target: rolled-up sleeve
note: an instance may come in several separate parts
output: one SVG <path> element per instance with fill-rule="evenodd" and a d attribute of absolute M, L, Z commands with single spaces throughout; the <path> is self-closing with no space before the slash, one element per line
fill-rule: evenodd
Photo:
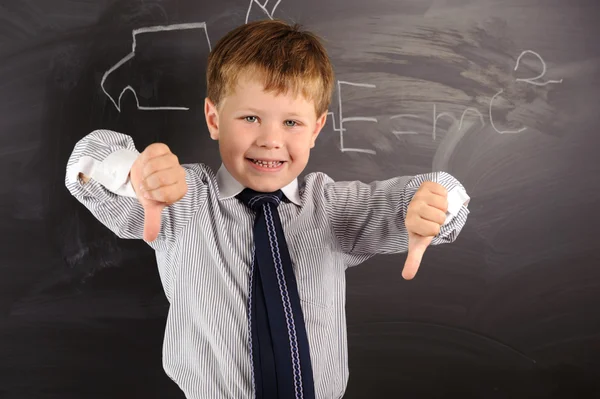
<path fill-rule="evenodd" d="M 432 246 L 455 241 L 466 222 L 469 213 L 468 206 L 470 198 L 462 184 L 451 175 L 445 172 L 434 172 L 412 176 L 406 176 L 368 183 L 358 181 L 336 182 L 332 180 L 325 184 L 325 201 L 330 222 L 341 249 L 345 253 L 358 256 L 362 260 L 376 254 L 389 254 L 406 252 L 408 248 L 408 234 L 405 226 L 405 222 L 408 206 L 414 195 L 424 181 L 434 181 L 444 186 L 448 191 L 448 209 L 446 220 L 439 233 L 432 241 Z"/>
<path fill-rule="evenodd" d="M 143 239 L 144 211 L 135 194 L 129 178 L 129 171 L 139 154 L 130 136 L 109 130 L 98 130 L 90 133 L 77 142 L 67 164 L 65 179 L 65 184 L 70 193 L 80 202 L 104 225 L 121 238 L 130 239 Z M 177 234 L 187 223 L 204 202 L 207 196 L 208 177 L 202 165 L 198 164 L 183 165 L 186 173 L 187 192 L 181 200 L 163 209 L 160 232 L 158 238 L 148 244 L 156 250 L 164 250 Z M 91 178 L 86 184 L 78 177 L 80 172 Z"/>

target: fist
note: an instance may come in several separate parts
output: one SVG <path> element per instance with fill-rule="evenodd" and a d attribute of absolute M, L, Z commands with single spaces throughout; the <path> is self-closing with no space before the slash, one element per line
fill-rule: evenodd
<path fill-rule="evenodd" d="M 153 143 L 142 152 L 135 161 L 130 171 L 130 179 L 137 197 L 144 210 L 144 241 L 154 241 L 160 232 L 161 222 L 161 215 L 163 208 L 180 200 L 187 192 L 186 174 L 177 157 L 170 150 L 168 146 L 162 143 Z"/>
<path fill-rule="evenodd" d="M 408 206 L 405 224 L 408 234 L 408 251 L 406 260 L 402 275 L 407 280 L 413 279 L 418 270 L 424 253 L 434 237 L 439 234 L 441 227 L 445 222 L 448 205 L 447 197 L 448 193 L 445 187 L 435 182 L 427 181 L 422 183 Z"/>

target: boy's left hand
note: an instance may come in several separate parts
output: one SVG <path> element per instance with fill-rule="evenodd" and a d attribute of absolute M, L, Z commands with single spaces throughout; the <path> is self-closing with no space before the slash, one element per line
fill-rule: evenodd
<path fill-rule="evenodd" d="M 434 237 L 439 234 L 441 227 L 445 222 L 448 205 L 447 197 L 448 193 L 445 187 L 438 183 L 430 181 L 423 182 L 413 197 L 408 207 L 405 222 L 408 234 L 408 251 L 402 275 L 407 280 L 413 279 L 418 270 L 424 253 Z"/>

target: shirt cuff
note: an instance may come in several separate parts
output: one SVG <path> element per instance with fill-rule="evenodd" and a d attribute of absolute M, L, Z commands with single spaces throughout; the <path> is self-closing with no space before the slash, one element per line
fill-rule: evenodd
<path fill-rule="evenodd" d="M 116 194 L 135 198 L 137 197 L 129 178 L 129 173 L 132 166 L 139 155 L 138 151 L 134 151 L 127 149 L 119 149 L 108 155 L 103 161 L 99 161 L 89 156 L 82 156 L 76 164 L 71 165 L 68 171 L 68 177 L 71 182 L 75 182 L 78 178 L 79 172 L 98 182 L 108 190 Z"/>
<path fill-rule="evenodd" d="M 448 224 L 455 216 L 457 216 L 461 208 L 468 205 L 470 198 L 463 187 L 459 186 L 454 186 L 448 193 L 447 199 L 448 201 L 448 208 L 446 214 L 446 219 L 444 225 Z"/>

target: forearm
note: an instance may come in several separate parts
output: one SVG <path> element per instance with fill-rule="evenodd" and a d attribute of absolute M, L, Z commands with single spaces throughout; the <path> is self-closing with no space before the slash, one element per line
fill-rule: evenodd
<path fill-rule="evenodd" d="M 424 180 L 433 180 L 447 188 L 449 205 L 446 220 L 438 236 L 434 238 L 432 245 L 454 241 L 465 223 L 468 212 L 467 206 L 469 198 L 459 181 L 446 172 L 435 173 L 400 177 L 370 183 L 354 182 L 332 182 L 327 186 L 326 193 L 332 226 L 341 248 L 345 253 L 359 255 L 385 254 L 406 252 L 408 247 L 408 236 L 405 224 L 408 205 Z"/>

